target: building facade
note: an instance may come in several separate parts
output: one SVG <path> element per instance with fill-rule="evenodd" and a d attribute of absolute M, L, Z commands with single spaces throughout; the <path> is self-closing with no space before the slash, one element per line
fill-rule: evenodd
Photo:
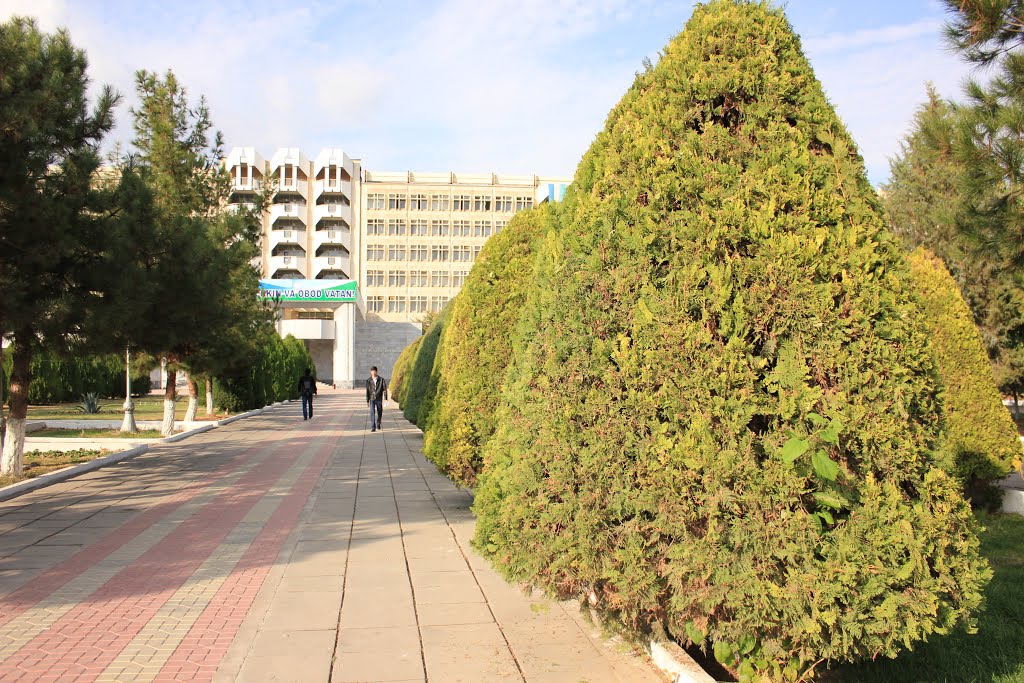
<path fill-rule="evenodd" d="M 277 280 L 356 280 L 360 294 L 355 302 L 327 305 L 282 305 L 277 330 L 305 341 L 315 361 L 318 378 L 343 386 L 357 385 L 375 364 L 386 378 L 402 349 L 423 332 L 420 323 L 430 311 L 438 311 L 458 292 L 487 239 L 502 230 L 515 213 L 545 201 L 560 201 L 570 179 L 551 177 L 369 171 L 339 148 L 324 148 L 312 161 L 296 148 L 280 148 L 267 161 L 254 148 L 234 147 L 225 162 L 232 179 L 232 206 L 253 205 L 259 193 L 270 193 L 269 207 L 264 216 L 260 270 L 266 278 Z"/>

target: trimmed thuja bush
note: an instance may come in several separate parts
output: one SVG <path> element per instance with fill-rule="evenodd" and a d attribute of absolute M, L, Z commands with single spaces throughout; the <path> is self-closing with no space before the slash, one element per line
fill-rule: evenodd
<path fill-rule="evenodd" d="M 448 314 L 451 308 L 449 303 L 434 318 L 423 336 L 407 376 L 403 381 L 409 384 L 405 390 L 405 399 L 401 404 L 404 416 L 409 420 L 422 428 L 432 405 L 437 386 L 437 377 L 434 371 L 434 362 L 436 353 L 445 328 Z"/>
<path fill-rule="evenodd" d="M 961 295 L 956 283 L 941 261 L 926 249 L 919 248 L 909 255 L 910 268 L 915 286 L 920 297 L 924 320 L 930 335 L 932 348 L 943 387 L 944 447 L 952 459 L 956 474 L 964 480 L 969 490 L 975 490 L 979 483 L 1000 478 L 1008 474 L 1021 461 L 1021 446 L 1016 427 L 998 392 L 980 334 L 973 322 L 971 311 Z"/>
<path fill-rule="evenodd" d="M 484 449 L 485 466 L 476 495 L 476 544 L 509 578 L 541 586 L 553 594 L 583 596 L 629 628 L 661 630 L 708 648 L 743 681 L 811 678 L 820 663 L 891 655 L 929 636 L 970 622 L 990 572 L 979 554 L 975 524 L 954 477 L 942 469 L 934 449 L 941 433 L 938 379 L 901 251 L 886 232 L 881 210 L 853 142 L 829 104 L 782 12 L 765 3 L 717 1 L 696 8 L 685 30 L 668 45 L 657 65 L 638 76 L 581 162 L 550 239 L 539 249 L 536 277 L 528 298 L 495 434 Z"/>
<path fill-rule="evenodd" d="M 517 214 L 502 232 L 488 240 L 458 296 L 453 300 L 442 340 L 435 357 L 435 372 L 438 377 L 437 394 L 425 426 L 425 454 L 460 485 L 473 485 L 482 465 L 481 448 L 494 432 L 501 387 L 513 350 L 511 331 L 516 326 L 532 276 L 536 242 L 545 232 L 549 224 L 549 206 L 543 206 Z"/>
<path fill-rule="evenodd" d="M 400 405 L 404 405 L 408 392 L 408 377 L 415 357 L 423 338 L 421 336 L 408 345 L 399 356 L 392 370 L 392 376 L 389 387 L 389 395 Z"/>

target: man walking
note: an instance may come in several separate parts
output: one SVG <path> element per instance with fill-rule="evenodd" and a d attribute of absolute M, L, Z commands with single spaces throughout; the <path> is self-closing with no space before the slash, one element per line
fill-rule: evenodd
<path fill-rule="evenodd" d="M 386 381 L 377 374 L 377 367 L 373 366 L 370 371 L 371 375 L 367 381 L 366 388 L 367 403 L 370 409 L 371 427 L 371 433 L 383 428 L 381 423 L 383 410 L 383 403 L 388 398 Z"/>
<path fill-rule="evenodd" d="M 298 383 L 298 387 L 302 403 L 302 409 L 304 421 L 313 417 L 313 398 L 317 393 L 316 382 L 310 372 L 310 368 L 306 368 L 305 373 L 300 379 Z"/>

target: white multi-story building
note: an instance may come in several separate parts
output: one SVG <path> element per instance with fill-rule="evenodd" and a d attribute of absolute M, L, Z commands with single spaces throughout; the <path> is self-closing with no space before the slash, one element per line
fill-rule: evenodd
<path fill-rule="evenodd" d="M 269 207 L 264 216 L 261 269 L 267 280 L 356 281 L 359 295 L 354 301 L 282 304 L 278 331 L 304 340 L 314 357 L 318 378 L 350 387 L 368 375 L 369 367 L 375 364 L 386 378 L 402 349 L 422 332 L 420 322 L 429 311 L 439 311 L 459 290 L 487 238 L 501 231 L 517 211 L 561 198 L 570 179 L 551 177 L 369 171 L 339 148 L 325 148 L 311 161 L 297 148 L 279 148 L 267 162 L 254 148 L 233 148 L 225 161 L 232 179 L 232 205 L 256 202 L 257 193 L 271 192 Z"/>

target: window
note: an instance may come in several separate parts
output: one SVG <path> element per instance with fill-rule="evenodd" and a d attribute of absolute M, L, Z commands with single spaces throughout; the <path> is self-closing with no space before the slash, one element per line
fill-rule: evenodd
<path fill-rule="evenodd" d="M 420 271 L 414 270 L 409 272 L 410 278 L 410 287 L 424 287 L 428 286 L 428 272 L 420 270 Z"/>
<path fill-rule="evenodd" d="M 366 209 L 385 209 L 385 197 L 383 193 L 369 193 L 367 196 L 367 202 Z"/>
<path fill-rule="evenodd" d="M 367 275 L 366 286 L 384 286 L 384 271 L 380 270 L 367 270 Z"/>
<path fill-rule="evenodd" d="M 453 211 L 467 211 L 471 210 L 471 197 L 468 195 L 455 195 L 453 199 Z"/>
<path fill-rule="evenodd" d="M 474 211 L 491 211 L 492 205 L 492 199 L 490 196 L 480 195 L 474 196 Z"/>
<path fill-rule="evenodd" d="M 430 299 L 430 311 L 439 311 L 447 304 L 449 300 L 449 296 L 431 296 Z"/>
<path fill-rule="evenodd" d="M 366 298 L 367 304 L 367 308 L 369 312 L 380 313 L 384 311 L 384 301 L 382 296 L 371 296 Z"/>
<path fill-rule="evenodd" d="M 431 196 L 431 211 L 449 211 L 450 199 L 449 195 L 435 194 Z"/>
<path fill-rule="evenodd" d="M 472 260 L 474 262 L 478 259 L 482 249 L 482 246 L 478 245 L 473 247 L 473 251 Z"/>
<path fill-rule="evenodd" d="M 509 221 L 503 220 L 496 220 L 494 223 L 494 234 L 500 233 L 507 225 Z"/>
<path fill-rule="evenodd" d="M 385 221 L 382 219 L 369 219 L 367 222 L 367 235 L 385 235 Z"/>
<path fill-rule="evenodd" d="M 424 296 L 413 296 L 409 298 L 409 309 L 410 313 L 422 313 L 427 311 L 427 298 Z"/>
<path fill-rule="evenodd" d="M 415 236 L 428 236 L 428 220 L 412 220 L 410 223 L 410 235 Z"/>
<path fill-rule="evenodd" d="M 452 286 L 457 287 L 462 287 L 468 274 L 468 271 L 454 271 L 452 274 Z"/>
<path fill-rule="evenodd" d="M 456 246 L 452 248 L 452 260 L 456 262 L 470 262 L 472 252 L 470 246 Z"/>
<path fill-rule="evenodd" d="M 404 236 L 406 233 L 406 221 L 403 219 L 389 219 L 387 222 L 387 234 L 390 236 Z"/>
<path fill-rule="evenodd" d="M 431 287 L 448 287 L 450 283 L 450 273 L 443 271 L 433 271 L 431 275 Z"/>
<path fill-rule="evenodd" d="M 412 194 L 410 198 L 410 208 L 413 210 L 427 210 L 428 206 L 426 194 Z"/>
<path fill-rule="evenodd" d="M 406 309 L 406 301 L 405 297 L 389 296 L 387 300 L 387 309 L 388 313 L 404 313 Z"/>
<path fill-rule="evenodd" d="M 457 220 L 453 222 L 452 236 L 470 236 L 471 232 L 470 221 L 466 220 Z"/>
<path fill-rule="evenodd" d="M 380 261 L 384 260 L 384 246 L 379 244 L 375 245 L 367 245 L 366 252 L 366 261 Z"/>
<path fill-rule="evenodd" d="M 431 236 L 448 236 L 450 223 L 446 220 L 432 220 L 430 225 L 431 233 L 430 231 Z"/>
<path fill-rule="evenodd" d="M 412 245 L 409 249 L 409 261 L 428 261 L 429 257 L 429 245 Z"/>
<path fill-rule="evenodd" d="M 439 262 L 447 262 L 449 259 L 449 247 L 445 245 L 434 245 L 431 249 L 431 261 Z"/>
<path fill-rule="evenodd" d="M 406 271 L 388 271 L 388 287 L 402 287 L 406 286 Z"/>
<path fill-rule="evenodd" d="M 387 251 L 387 261 L 402 261 L 406 260 L 406 248 L 403 246 L 389 245 Z"/>
<path fill-rule="evenodd" d="M 473 222 L 473 236 L 478 237 L 488 237 L 492 234 L 493 228 L 491 221 L 482 221 L 478 220 Z"/>
<path fill-rule="evenodd" d="M 508 195 L 505 196 L 497 196 L 495 199 L 495 211 L 502 212 L 513 212 L 513 197 Z"/>
<path fill-rule="evenodd" d="M 389 193 L 387 199 L 388 199 L 387 208 L 391 210 L 404 210 L 406 207 L 407 196 L 404 194 Z"/>
<path fill-rule="evenodd" d="M 524 196 L 517 196 L 515 199 L 515 209 L 517 212 L 526 209 L 532 208 L 533 204 L 533 198 Z"/>

